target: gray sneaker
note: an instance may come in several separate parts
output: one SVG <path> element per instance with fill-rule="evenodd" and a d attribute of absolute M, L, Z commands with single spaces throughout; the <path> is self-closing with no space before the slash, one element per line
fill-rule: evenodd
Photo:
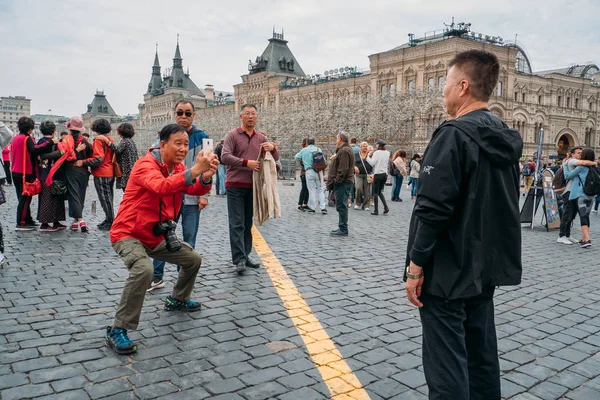
<path fill-rule="evenodd" d="M 242 275 L 246 270 L 246 265 L 244 261 L 240 262 L 241 263 L 236 264 L 236 271 L 238 275 Z"/>

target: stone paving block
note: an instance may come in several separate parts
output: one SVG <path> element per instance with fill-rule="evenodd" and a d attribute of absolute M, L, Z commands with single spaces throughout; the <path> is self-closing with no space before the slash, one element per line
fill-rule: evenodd
<path fill-rule="evenodd" d="M 530 392 L 535 395 L 541 398 L 550 400 L 553 399 L 560 399 L 569 389 L 565 387 L 551 382 L 543 382 L 538 385 L 532 388 L 531 388 Z"/>
<path fill-rule="evenodd" d="M 104 357 L 103 353 L 96 349 L 89 350 L 84 350 L 70 353 L 62 355 L 57 357 L 62 364 L 67 364 L 87 361 L 99 359 Z"/>
<path fill-rule="evenodd" d="M 255 385 L 266 382 L 274 380 L 283 376 L 287 375 L 287 373 L 281 369 L 277 367 L 273 367 L 246 373 L 241 375 L 237 377 L 247 385 Z"/>
<path fill-rule="evenodd" d="M 401 383 L 394 379 L 386 378 L 375 382 L 365 387 L 368 393 L 373 393 L 384 398 L 389 398 L 405 392 L 409 390 L 409 388 Z"/>
<path fill-rule="evenodd" d="M 131 384 L 124 379 L 116 379 L 111 381 L 95 384 L 90 384 L 84 387 L 84 388 L 92 399 L 97 399 L 124 392 L 132 390 Z"/>
<path fill-rule="evenodd" d="M 501 379 L 501 392 L 503 397 L 505 398 L 509 398 L 517 394 L 525 392 L 526 390 L 525 388 L 512 382 L 505 379 Z"/>
<path fill-rule="evenodd" d="M 59 363 L 55 357 L 44 357 L 40 358 L 33 359 L 17 362 L 12 364 L 12 368 L 14 372 L 29 372 L 34 370 L 55 367 L 59 365 Z"/>
<path fill-rule="evenodd" d="M 392 379 L 396 380 L 408 387 L 414 389 L 426 384 L 425 377 L 422 371 L 415 369 L 411 369 L 402 372 L 398 374 L 392 376 Z"/>
<path fill-rule="evenodd" d="M 115 366 L 116 367 L 111 367 L 98 371 L 92 372 L 87 374 L 86 377 L 90 382 L 94 383 L 98 383 L 108 381 L 113 379 L 122 377 L 126 377 L 135 373 L 133 369 L 123 366 L 119 367 Z"/>
<path fill-rule="evenodd" d="M 594 378 L 600 375 L 600 357 L 592 357 L 572 366 L 567 370 L 577 373 L 586 377 L 590 379 Z"/>
<path fill-rule="evenodd" d="M 238 376 L 244 373 L 250 372 L 256 370 L 256 368 L 246 362 L 242 362 L 238 363 L 235 363 L 216 368 L 215 371 L 222 375 L 225 379 Z"/>
<path fill-rule="evenodd" d="M 2 400 L 10 400 L 27 399 L 41 396 L 46 395 L 53 393 L 52 388 L 47 384 L 38 384 L 34 385 L 28 385 L 2 390 L 0 393 Z"/>
<path fill-rule="evenodd" d="M 583 400 L 600 399 L 600 390 L 597 390 L 588 386 L 583 385 L 578 388 L 566 394 L 564 397 L 573 400 Z"/>
<path fill-rule="evenodd" d="M 29 379 L 25 373 L 10 373 L 8 374 L 4 374 L 0 375 L 0 390 L 11 388 L 27 384 L 29 383 Z"/>
<path fill-rule="evenodd" d="M 141 399 L 154 399 L 158 397 L 167 395 L 171 393 L 178 392 L 178 387 L 170 383 L 166 382 L 159 382 L 161 383 L 156 383 L 140 388 L 136 387 L 134 392 L 137 397 Z"/>
<path fill-rule="evenodd" d="M 54 381 L 73 377 L 77 376 L 81 376 L 87 373 L 86 369 L 81 365 L 66 365 L 60 367 L 37 370 L 30 373 L 30 378 L 33 383 L 38 383 Z"/>
<path fill-rule="evenodd" d="M 277 398 L 280 400 L 300 400 L 298 399 L 307 400 L 319 400 L 329 398 L 329 396 L 326 396 L 315 390 L 310 388 L 302 388 L 297 390 L 283 394 Z"/>
<path fill-rule="evenodd" d="M 160 382 L 169 381 L 176 381 L 179 377 L 174 371 L 169 368 L 162 369 L 152 371 L 140 373 L 132 375 L 127 378 L 136 388 L 142 387 Z M 136 393 L 136 395 L 140 395 Z"/>
<path fill-rule="evenodd" d="M 36 400 L 83 400 L 90 399 L 88 395 L 84 390 L 81 389 L 77 390 L 73 390 L 65 392 L 58 394 L 54 394 L 46 396 L 36 398 Z"/>
<path fill-rule="evenodd" d="M 86 378 L 82 376 L 78 376 L 76 377 L 70 378 L 62 380 L 55 381 L 50 383 L 55 392 L 61 392 L 68 391 L 76 389 L 83 388 L 88 382 Z"/>

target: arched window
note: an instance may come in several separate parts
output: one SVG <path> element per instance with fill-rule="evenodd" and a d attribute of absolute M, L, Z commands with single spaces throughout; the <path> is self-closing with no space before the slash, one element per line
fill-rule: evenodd
<path fill-rule="evenodd" d="M 395 89 L 395 84 L 392 83 L 390 86 L 389 91 L 391 97 L 394 97 L 395 95 L 396 87 Z"/>
<path fill-rule="evenodd" d="M 445 78 L 444 76 L 440 76 L 438 79 L 438 88 L 441 92 L 442 91 L 445 85 Z"/>
<path fill-rule="evenodd" d="M 501 97 L 502 95 L 502 82 L 498 82 L 496 90 L 496 96 Z"/>
<path fill-rule="evenodd" d="M 387 85 L 382 85 L 381 88 L 381 97 L 384 98 L 387 96 Z"/>
<path fill-rule="evenodd" d="M 435 82 L 434 78 L 429 78 L 428 81 L 428 89 L 431 91 L 433 91 L 435 87 Z"/>
<path fill-rule="evenodd" d="M 414 82 L 413 80 L 409 80 L 408 83 L 408 92 L 411 93 L 414 91 L 414 86 L 415 88 Z"/>

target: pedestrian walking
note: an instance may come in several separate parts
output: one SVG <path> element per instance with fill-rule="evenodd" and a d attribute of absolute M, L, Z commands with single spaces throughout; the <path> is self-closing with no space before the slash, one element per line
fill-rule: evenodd
<path fill-rule="evenodd" d="M 478 50 L 471 50 L 456 55 L 450 62 L 443 93 L 446 110 L 452 119 L 441 124 L 434 132 L 423 158 L 418 192 L 410 225 L 405 277 L 407 295 L 411 303 L 419 307 L 423 338 L 422 359 L 430 399 L 501 399 L 500 369 L 494 315 L 493 295 L 496 286 L 517 285 L 521 282 L 521 230 L 519 212 L 519 177 L 518 160 L 522 153 L 523 142 L 518 131 L 508 128 L 502 120 L 487 109 L 487 102 L 497 84 L 500 66 L 496 55 Z"/>
<path fill-rule="evenodd" d="M 253 205 L 253 171 L 260 170 L 259 157 L 263 151 L 271 152 L 275 161 L 280 160 L 276 144 L 269 142 L 266 135 L 256 130 L 255 126 L 258 119 L 257 107 L 252 104 L 244 104 L 240 110 L 240 117 L 241 125 L 227 133 L 224 142 L 222 153 L 222 160 L 227 166 L 226 182 L 229 235 L 232 260 L 238 274 L 243 274 L 247 267 L 254 268 L 259 268 L 260 264 L 252 261 L 249 257 L 252 249 L 252 230 L 254 212 Z"/>
<path fill-rule="evenodd" d="M 43 136 L 38 142 L 38 146 L 42 146 L 48 143 L 52 147 L 52 151 L 39 156 L 38 177 L 42 185 L 42 190 L 39 195 L 38 200 L 38 209 L 37 218 L 40 223 L 39 231 L 44 232 L 54 232 L 67 227 L 59 221 L 66 221 L 65 199 L 66 191 L 66 184 L 63 171 L 60 169 L 54 174 L 54 189 L 46 184 L 46 180 L 50 171 L 54 164 L 62 155 L 57 146 L 54 138 L 56 127 L 52 121 L 45 121 L 40 124 L 40 130 Z"/>
<path fill-rule="evenodd" d="M 389 208 L 382 192 L 386 182 L 388 174 L 387 175 L 390 156 L 390 152 L 384 149 L 387 143 L 382 139 L 380 139 L 376 142 L 377 146 L 377 150 L 371 154 L 367 159 L 367 162 L 372 165 L 373 169 L 374 179 L 373 183 L 374 189 L 374 209 L 371 215 L 379 215 L 378 209 L 379 199 L 383 203 L 384 209 L 383 214 L 389 213 Z"/>
<path fill-rule="evenodd" d="M 338 213 L 338 229 L 332 230 L 330 234 L 336 236 L 346 236 L 349 234 L 348 217 L 348 200 L 349 194 L 354 178 L 354 170 L 355 156 L 353 151 L 348 142 L 348 135 L 344 132 L 340 132 L 336 137 L 336 153 L 329 167 L 327 182 L 328 189 L 334 191 L 336 210 Z"/>

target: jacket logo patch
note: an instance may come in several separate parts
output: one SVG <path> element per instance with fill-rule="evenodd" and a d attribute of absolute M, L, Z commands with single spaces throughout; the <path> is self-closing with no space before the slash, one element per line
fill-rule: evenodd
<path fill-rule="evenodd" d="M 432 166 L 424 166 L 422 170 L 423 173 L 427 173 L 429 176 L 431 171 L 432 170 L 435 168 Z"/>

